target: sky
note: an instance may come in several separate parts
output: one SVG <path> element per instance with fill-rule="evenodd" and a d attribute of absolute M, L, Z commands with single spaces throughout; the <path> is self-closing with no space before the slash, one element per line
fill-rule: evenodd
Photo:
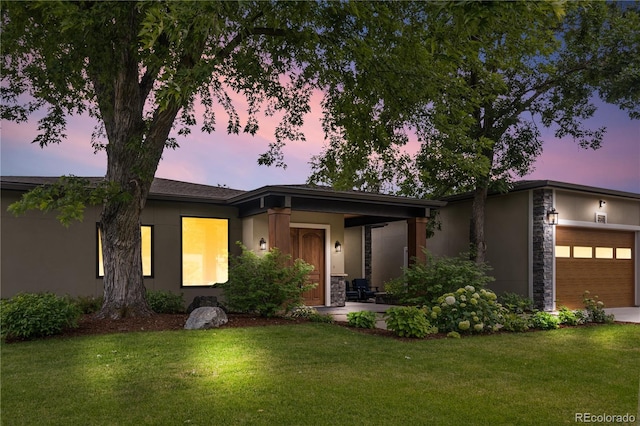
<path fill-rule="evenodd" d="M 321 126 L 320 94 L 312 96 L 311 112 L 306 116 L 303 130 L 307 139 L 303 142 L 289 142 L 284 149 L 286 169 L 257 165 L 257 158 L 267 150 L 277 123 L 271 119 L 262 120 L 257 135 L 226 135 L 226 117 L 222 112 L 217 116 L 218 130 L 211 134 L 202 133 L 195 129 L 188 137 L 178 137 L 179 149 L 166 150 L 156 173 L 157 177 L 210 185 L 225 185 L 233 189 L 252 190 L 266 185 L 303 184 L 311 173 L 310 158 L 321 153 L 325 142 Z M 640 193 L 640 121 L 630 119 L 626 113 L 614 106 L 603 104 L 589 122 L 591 128 L 606 126 L 607 130 L 601 149 L 595 151 L 582 149 L 570 139 L 558 139 L 549 131 L 543 132 L 544 151 L 535 164 L 535 170 L 523 179 L 551 180 L 636 193 Z M 67 138 L 60 144 L 42 148 L 31 142 L 37 134 L 37 121 L 39 117 L 34 115 L 27 123 L 0 122 L 0 173 L 4 176 L 55 176 L 72 174 L 78 176 L 104 176 L 106 169 L 106 155 L 103 151 L 95 154 L 91 145 L 91 135 L 96 122 L 86 116 L 70 117 L 66 132 Z M 242 111 L 242 101 L 236 98 L 238 110 Z"/>

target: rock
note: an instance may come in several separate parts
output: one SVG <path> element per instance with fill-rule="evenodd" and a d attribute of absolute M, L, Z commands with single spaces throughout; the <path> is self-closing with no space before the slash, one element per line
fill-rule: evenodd
<path fill-rule="evenodd" d="M 226 314 L 220 307 L 199 307 L 192 311 L 183 329 L 194 330 L 216 328 L 227 323 L 228 319 Z"/>
<path fill-rule="evenodd" d="M 197 308 L 209 306 L 210 307 L 219 307 L 218 301 L 216 296 L 196 296 L 188 307 L 187 312 L 189 314 Z"/>

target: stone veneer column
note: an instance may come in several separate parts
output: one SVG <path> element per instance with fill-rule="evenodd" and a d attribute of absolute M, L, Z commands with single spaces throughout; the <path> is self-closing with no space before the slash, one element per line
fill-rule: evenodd
<path fill-rule="evenodd" d="M 372 274 L 372 226 L 366 225 L 364 228 L 365 235 L 364 236 L 364 263 L 365 277 L 371 284 Z M 361 278 L 359 277 L 351 277 L 354 278 Z"/>
<path fill-rule="evenodd" d="M 330 292 L 330 306 L 337 307 L 341 307 L 345 306 L 346 296 L 346 274 L 332 274 L 330 282 L 331 287 Z"/>
<path fill-rule="evenodd" d="M 534 307 L 540 310 L 549 311 L 553 310 L 553 264 L 554 260 L 553 255 L 553 225 L 547 224 L 547 213 L 553 206 L 553 191 L 548 189 L 533 190 L 533 297 Z"/>

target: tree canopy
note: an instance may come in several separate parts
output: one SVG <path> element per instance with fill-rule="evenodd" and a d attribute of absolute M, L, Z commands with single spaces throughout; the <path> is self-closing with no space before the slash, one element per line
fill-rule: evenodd
<path fill-rule="evenodd" d="M 484 257 L 484 203 L 489 187 L 505 190 L 514 178 L 526 175 L 542 150 L 541 127 L 552 128 L 557 138 L 571 136 L 581 147 L 598 149 L 606 128 L 589 129 L 583 124 L 595 111 L 594 98 L 599 97 L 628 111 L 631 118 L 640 118 L 640 21 L 637 4 L 593 2 L 448 2 L 420 5 L 422 12 L 402 21 L 402 27 L 410 31 L 410 38 L 399 32 L 377 45 L 377 34 L 366 34 L 365 44 L 374 44 L 370 57 L 360 58 L 355 51 L 353 71 L 349 73 L 349 85 L 335 84 L 329 92 L 329 101 L 335 110 L 327 127 L 329 142 L 324 153 L 315 160 L 312 181 L 330 183 L 339 186 L 384 189 L 411 195 L 435 197 L 468 191 L 474 192 L 472 250 L 481 261 Z M 410 135 L 418 139 L 421 148 L 414 157 L 401 149 Z M 373 123 L 366 131 L 354 133 L 355 123 Z M 394 75 L 389 85 L 385 75 Z"/>

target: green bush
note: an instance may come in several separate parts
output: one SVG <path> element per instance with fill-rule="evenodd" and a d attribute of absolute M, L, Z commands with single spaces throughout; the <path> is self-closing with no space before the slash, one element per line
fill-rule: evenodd
<path fill-rule="evenodd" d="M 504 308 L 497 301 L 496 295 L 491 291 L 483 289 L 478 291 L 472 286 L 468 285 L 450 293 L 446 293 L 438 298 L 436 305 L 426 308 L 427 318 L 442 332 L 458 331 L 462 333 L 496 331 L 503 320 Z"/>
<path fill-rule="evenodd" d="M 60 297 L 50 293 L 20 293 L 12 298 L 0 301 L 0 327 L 5 338 L 12 339 L 29 339 L 58 334 L 67 328 L 75 328 L 80 315 L 79 309 L 65 297 Z"/>
<path fill-rule="evenodd" d="M 583 302 L 585 306 L 586 312 L 586 322 L 603 323 L 613 323 L 615 319 L 613 314 L 606 314 L 604 310 L 605 306 L 603 302 L 598 300 L 598 296 L 597 295 L 592 298 L 589 297 L 589 291 L 585 291 L 583 295 Z"/>
<path fill-rule="evenodd" d="M 101 308 L 103 303 L 103 297 L 93 296 L 79 296 L 71 299 L 70 298 L 70 302 L 76 306 L 82 314 L 90 314 L 98 312 Z"/>
<path fill-rule="evenodd" d="M 354 327 L 359 328 L 374 329 L 376 324 L 376 313 L 371 311 L 361 311 L 357 312 L 349 312 L 347 315 L 348 325 Z"/>
<path fill-rule="evenodd" d="M 520 314 L 533 311 L 533 299 L 527 298 L 515 293 L 506 292 L 501 295 L 498 299 L 502 306 L 514 313 Z"/>
<path fill-rule="evenodd" d="M 299 259 L 291 263 L 291 256 L 282 254 L 277 248 L 273 248 L 263 256 L 258 256 L 241 245 L 242 255 L 232 258 L 228 282 L 222 285 L 227 306 L 230 311 L 249 313 L 254 313 L 268 317 L 287 312 L 293 308 L 302 304 L 302 293 L 313 288 L 318 284 L 310 284 L 308 276 L 314 267 Z"/>
<path fill-rule="evenodd" d="M 557 316 L 555 316 L 547 312 L 539 311 L 534 314 L 531 318 L 531 323 L 532 327 L 544 330 L 556 329 L 559 328 L 560 320 Z"/>
<path fill-rule="evenodd" d="M 425 251 L 426 258 L 424 262 L 417 261 L 404 270 L 403 276 L 385 283 L 385 290 L 402 304 L 409 305 L 434 305 L 442 294 L 455 292 L 458 288 L 470 285 L 479 290 L 495 279 L 487 274 L 491 268 L 486 264 L 478 264 L 463 254 L 457 257 L 435 257 Z"/>
<path fill-rule="evenodd" d="M 416 307 L 392 307 L 386 311 L 385 316 L 387 328 L 396 334 L 401 337 L 409 337 L 422 338 L 429 334 L 434 334 L 438 332 L 437 327 L 432 327 L 425 315 L 425 311 Z"/>
<path fill-rule="evenodd" d="M 528 330 L 530 322 L 529 318 L 527 314 L 519 314 L 512 312 L 507 312 L 503 314 L 502 330 L 512 332 L 523 332 Z"/>
<path fill-rule="evenodd" d="M 147 302 L 153 312 L 161 314 L 171 314 L 184 313 L 185 311 L 183 294 L 177 295 L 168 291 L 158 290 L 146 290 L 146 296 Z"/>
<path fill-rule="evenodd" d="M 577 310 L 573 311 L 564 306 L 559 308 L 558 317 L 560 324 L 564 324 L 573 326 L 577 325 L 582 324 L 586 321 L 586 317 L 583 311 Z"/>
<path fill-rule="evenodd" d="M 311 322 L 322 323 L 327 323 L 331 324 L 334 323 L 334 319 L 332 315 L 328 313 L 320 313 L 316 311 L 317 312 L 313 313 L 308 317 Z"/>

